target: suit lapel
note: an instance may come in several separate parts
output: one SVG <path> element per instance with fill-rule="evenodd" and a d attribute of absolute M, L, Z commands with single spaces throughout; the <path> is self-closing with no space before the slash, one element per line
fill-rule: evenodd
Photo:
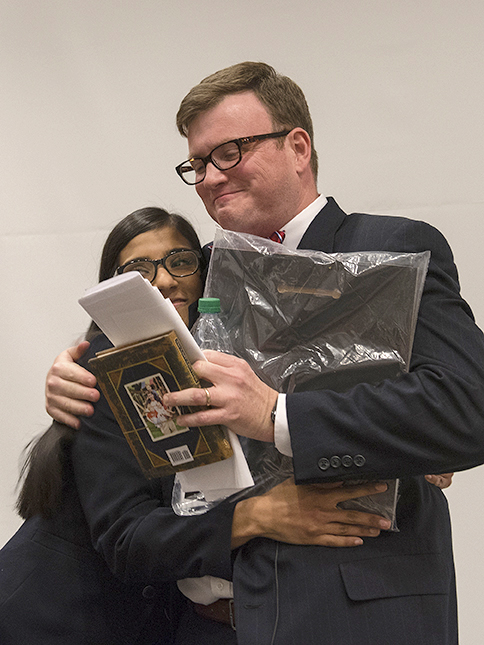
<path fill-rule="evenodd" d="M 303 249 L 322 251 L 328 253 L 332 253 L 334 248 L 334 238 L 338 230 L 344 222 L 346 215 L 340 208 L 332 197 L 328 197 L 327 203 L 312 221 L 299 243 L 298 248 Z"/>

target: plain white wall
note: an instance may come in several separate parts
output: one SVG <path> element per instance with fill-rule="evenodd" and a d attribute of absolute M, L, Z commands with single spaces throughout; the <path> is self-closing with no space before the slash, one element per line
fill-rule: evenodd
<path fill-rule="evenodd" d="M 186 156 L 186 143 L 178 136 L 173 119 L 181 97 L 203 77 L 217 69 L 244 60 L 265 60 L 296 80 L 306 92 L 315 123 L 316 145 L 321 159 L 320 190 L 336 196 L 343 209 L 399 214 L 428 221 L 442 230 L 452 245 L 460 272 L 463 293 L 472 306 L 480 326 L 484 325 L 484 307 L 481 271 L 484 138 L 482 112 L 484 97 L 483 38 L 484 4 L 479 0 L 406 0 L 336 0 L 231 2 L 227 0 L 194 1 L 136 0 L 3 0 L 0 5 L 0 153 L 2 387 L 0 391 L 3 421 L 0 437 L 0 546 L 20 525 L 13 508 L 21 449 L 31 437 L 49 425 L 43 402 L 43 379 L 56 354 L 77 340 L 89 322 L 76 300 L 95 282 L 100 249 L 107 233 L 120 218 L 143 205 L 160 205 L 188 215 L 206 242 L 214 230 L 193 189 L 183 185 L 172 168 Z M 481 510 L 482 468 L 457 475 L 448 495 L 453 519 L 462 644 L 484 643 L 484 624 L 476 607 L 484 605 L 484 549 L 481 538 L 484 528 Z"/>

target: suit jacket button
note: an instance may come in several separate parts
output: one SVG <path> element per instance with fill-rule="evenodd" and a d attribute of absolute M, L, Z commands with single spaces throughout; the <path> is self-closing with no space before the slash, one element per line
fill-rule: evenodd
<path fill-rule="evenodd" d="M 147 600 L 152 600 L 156 595 L 156 590 L 153 586 L 149 585 L 148 585 L 143 589 L 142 594 L 143 598 Z"/>
<path fill-rule="evenodd" d="M 332 456 L 330 460 L 331 467 L 334 468 L 339 468 L 341 465 L 341 460 L 339 456 Z"/>
<path fill-rule="evenodd" d="M 323 471 L 327 470 L 330 466 L 330 461 L 326 458 L 320 458 L 318 461 L 318 467 Z"/>
<path fill-rule="evenodd" d="M 366 462 L 366 460 L 363 455 L 359 454 L 354 456 L 354 464 L 358 467 L 362 467 Z"/>
<path fill-rule="evenodd" d="M 351 467 L 349 466 L 353 465 L 353 458 L 349 455 L 344 455 L 342 458 L 342 465 L 346 468 Z"/>

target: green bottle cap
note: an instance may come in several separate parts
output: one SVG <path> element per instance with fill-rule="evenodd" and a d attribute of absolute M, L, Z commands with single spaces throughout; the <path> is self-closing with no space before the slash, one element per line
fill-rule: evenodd
<path fill-rule="evenodd" d="M 220 313 L 220 302 L 219 298 L 200 298 L 198 302 L 198 311 L 201 313 Z"/>

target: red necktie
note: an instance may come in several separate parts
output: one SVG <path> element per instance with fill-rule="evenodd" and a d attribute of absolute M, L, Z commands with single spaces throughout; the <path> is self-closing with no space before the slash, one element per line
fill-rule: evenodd
<path fill-rule="evenodd" d="M 278 243 L 282 244 L 284 240 L 285 236 L 285 232 L 286 231 L 282 230 L 280 231 L 276 231 L 268 238 L 277 243 Z"/>

